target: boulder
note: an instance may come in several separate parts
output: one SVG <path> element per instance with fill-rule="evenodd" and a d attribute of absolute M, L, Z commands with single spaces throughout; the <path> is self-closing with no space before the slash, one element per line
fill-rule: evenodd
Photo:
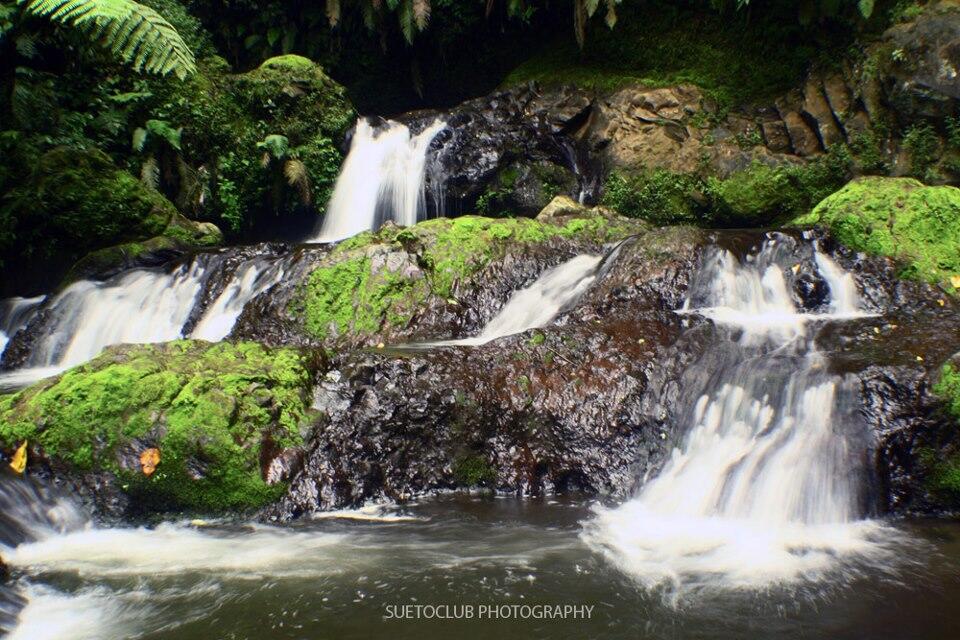
<path fill-rule="evenodd" d="M 119 346 L 107 350 L 95 360 L 15 394 L 0 397 L 0 448 L 7 453 L 25 441 L 29 443 L 31 465 L 69 480 L 86 497 L 112 515 L 147 515 L 154 512 L 187 510 L 208 512 L 241 511 L 259 507 L 283 494 L 283 483 L 267 483 L 274 458 L 302 443 L 301 431 L 310 413 L 312 381 L 320 360 L 287 348 L 271 349 L 250 343 L 229 344 L 181 341 L 155 346 Z M 146 467 L 144 453 L 158 451 L 159 462 Z"/>
<path fill-rule="evenodd" d="M 840 242 L 853 249 L 896 259 L 903 265 L 903 275 L 939 284 L 954 292 L 960 287 L 960 203 L 960 189 L 949 186 L 926 186 L 914 179 L 906 178 L 861 177 L 824 200 L 809 214 L 796 218 L 792 223 L 801 226 L 822 225 L 829 229 Z"/>

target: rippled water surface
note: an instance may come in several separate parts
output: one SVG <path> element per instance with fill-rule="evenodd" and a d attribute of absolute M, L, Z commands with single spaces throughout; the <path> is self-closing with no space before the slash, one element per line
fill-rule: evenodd
<path fill-rule="evenodd" d="M 17 576 L 3 594 L 8 614 L 21 606 L 11 638 L 64 638 L 197 640 L 212 638 L 428 638 L 441 637 L 488 638 L 492 632 L 508 637 L 741 638 L 947 638 L 960 628 L 960 564 L 960 526 L 952 523 L 898 523 L 886 528 L 895 532 L 896 566 L 847 568 L 814 582 L 750 589 L 714 585 L 679 597 L 666 586 L 646 587 L 584 541 L 583 528 L 595 515 L 590 505 L 582 502 L 550 502 L 461 496 L 435 499 L 400 510 L 371 509 L 334 515 L 284 528 L 229 524 L 167 523 L 151 529 L 86 529 L 20 545 L 6 552 Z M 505 604 L 593 605 L 590 620 L 388 620 L 388 605 Z"/>

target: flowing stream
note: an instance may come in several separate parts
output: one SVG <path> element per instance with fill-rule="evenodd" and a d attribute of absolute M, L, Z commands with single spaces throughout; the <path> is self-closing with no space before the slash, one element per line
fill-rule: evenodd
<path fill-rule="evenodd" d="M 716 248 L 694 278 L 680 315 L 693 329 L 709 321 L 714 340 L 690 372 L 676 410 L 687 433 L 663 467 L 647 479 L 635 497 L 616 507 L 579 499 L 533 500 L 472 496 L 440 496 L 402 507 L 374 505 L 355 511 L 325 513 L 282 527 L 239 521 L 170 521 L 148 526 L 109 526 L 92 522 L 75 502 L 38 481 L 0 473 L 0 553 L 13 575 L 0 586 L 0 627 L 13 639 L 143 640 L 268 637 L 281 639 L 455 636 L 480 639 L 494 633 L 535 637 L 714 638 L 942 638 L 960 623 L 960 612 L 949 605 L 959 597 L 960 528 L 951 524 L 891 523 L 870 519 L 866 433 L 856 414 L 857 389 L 850 379 L 830 373 L 816 340 L 819 327 L 862 317 L 854 279 L 824 254 L 815 253 L 815 266 L 829 289 L 829 298 L 813 310 L 800 310 L 785 283 L 794 256 L 775 235 L 757 252 L 742 258 Z M 222 257 L 213 253 L 168 272 L 135 271 L 98 285 L 78 282 L 42 306 L 52 328 L 31 358 L 61 367 L 71 358 L 88 357 L 113 339 L 159 340 L 186 330 L 215 340 L 228 333 L 245 301 L 283 277 L 284 261 L 250 258 L 238 262 L 222 286 L 204 296 L 207 274 Z M 544 324 L 574 303 L 616 257 L 616 248 L 605 257 L 581 255 L 546 272 L 528 287 L 517 292 L 476 339 Z M 572 621 L 515 618 L 395 620 L 386 607 L 409 604 L 464 605 L 592 605 L 590 618 Z M 171 319 L 163 324 L 113 322 L 120 308 L 132 312 L 161 304 Z M 29 317 L 40 300 L 16 305 Z M 103 314 L 88 296 L 114 310 Z"/>
<path fill-rule="evenodd" d="M 682 312 L 712 318 L 719 338 L 697 366 L 707 374 L 683 391 L 678 413 L 689 427 L 685 438 L 656 477 L 647 482 L 635 498 L 616 508 L 599 508 L 585 529 L 585 540 L 646 587 L 663 587 L 675 599 L 709 588 L 762 588 L 776 584 L 818 580 L 830 575 L 835 582 L 867 565 L 895 568 L 898 535 L 886 525 L 867 519 L 868 434 L 857 416 L 858 390 L 854 380 L 829 373 L 826 359 L 816 350 L 816 328 L 827 322 L 841 322 L 861 316 L 854 279 L 823 253 L 816 252 L 815 262 L 830 291 L 829 303 L 819 314 L 799 311 L 784 280 L 791 254 L 780 249 L 786 238 L 775 236 L 742 263 L 728 251 L 715 250 L 692 287 Z"/>
<path fill-rule="evenodd" d="M 127 343 L 160 343 L 186 337 L 217 341 L 228 336 L 246 303 L 281 280 L 285 271 L 285 260 L 261 256 L 247 259 L 234 266 L 230 264 L 230 252 L 198 254 L 191 259 L 168 270 L 134 269 L 104 281 L 82 280 L 72 284 L 48 300 L 41 299 L 4 301 L 8 309 L 0 317 L 3 346 L 38 314 L 39 330 L 20 368 L 0 374 L 0 387 L 19 387 L 91 360 L 108 346 Z M 217 294 L 206 305 L 205 294 Z"/>

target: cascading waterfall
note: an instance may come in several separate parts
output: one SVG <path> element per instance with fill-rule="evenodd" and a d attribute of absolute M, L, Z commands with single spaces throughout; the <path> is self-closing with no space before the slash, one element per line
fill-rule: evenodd
<path fill-rule="evenodd" d="M 317 242 L 330 242 L 340 240 L 362 232 L 376 229 L 389 220 L 403 226 L 412 226 L 423 217 L 425 210 L 425 182 L 429 147 L 434 137 L 447 125 L 438 119 L 417 135 L 413 135 L 406 125 L 390 121 L 377 129 L 363 118 L 357 124 L 349 151 L 338 178 L 325 217 L 310 241 Z"/>
<path fill-rule="evenodd" d="M 665 587 L 673 598 L 711 587 L 761 587 L 819 577 L 842 561 L 853 563 L 887 557 L 891 532 L 875 521 L 865 520 L 866 433 L 857 418 L 857 388 L 851 379 L 829 373 L 825 357 L 816 350 L 811 325 L 861 315 L 853 278 L 819 251 L 813 259 L 831 294 L 828 314 L 799 313 L 791 297 L 785 276 L 795 258 L 781 246 L 791 240 L 775 236 L 742 263 L 727 250 L 708 256 L 699 278 L 693 284 L 682 313 L 695 313 L 713 319 L 721 340 L 697 365 L 690 388 L 681 400 L 680 420 L 690 426 L 686 436 L 657 476 L 648 482 L 635 498 L 616 508 L 599 508 L 582 533 L 587 542 L 607 555 L 618 567 L 648 587 Z"/>
<path fill-rule="evenodd" d="M 488 322 L 477 336 L 461 339 L 423 343 L 420 347 L 445 346 L 478 346 L 500 338 L 520 333 L 529 329 L 545 326 L 561 313 L 571 307 L 605 272 L 615 261 L 627 239 L 617 244 L 605 255 L 579 255 L 546 271 L 529 286 L 515 291 L 500 311 Z"/>
<path fill-rule="evenodd" d="M 240 266 L 223 291 L 207 310 L 190 334 L 191 338 L 213 341 L 222 340 L 228 336 L 247 303 L 255 297 L 282 280 L 285 272 L 283 261 L 269 260 L 265 258 L 255 258 Z"/>
<path fill-rule="evenodd" d="M 108 346 L 127 343 L 159 343 L 186 337 L 214 341 L 227 338 L 246 303 L 282 280 L 285 261 L 257 256 L 240 263 L 230 275 L 218 296 L 206 308 L 198 309 L 213 277 L 227 270 L 227 254 L 200 254 L 171 270 L 137 269 L 125 272 L 105 281 L 84 280 L 76 282 L 42 305 L 40 300 L 26 301 L 16 307 L 15 300 L 6 302 L 11 309 L 24 309 L 27 302 L 33 305 L 28 312 L 4 314 L 0 321 L 11 326 L 11 336 L 39 310 L 45 314 L 23 368 L 0 374 L 0 387 L 19 387 L 88 361 Z M 200 314 L 193 331 L 186 331 L 190 319 Z"/>

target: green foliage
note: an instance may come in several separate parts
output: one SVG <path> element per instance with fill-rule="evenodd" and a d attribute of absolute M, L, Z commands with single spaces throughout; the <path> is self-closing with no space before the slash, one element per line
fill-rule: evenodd
<path fill-rule="evenodd" d="M 951 290 L 950 278 L 960 275 L 960 219 L 960 189 L 948 186 L 925 186 L 914 179 L 866 177 L 857 179 L 824 200 L 809 214 L 795 219 L 792 223 L 801 226 L 820 224 L 828 227 L 839 241 L 855 250 L 895 258 L 904 265 L 901 275 L 944 285 Z"/>
<path fill-rule="evenodd" d="M 701 192 L 704 187 L 703 181 L 697 175 L 676 173 L 659 169 L 654 171 L 633 175 L 615 173 L 608 177 L 601 203 L 628 217 L 643 219 L 657 225 L 681 224 L 697 222 L 700 218 L 700 206 L 693 198 L 694 194 Z"/>
<path fill-rule="evenodd" d="M 928 470 L 927 486 L 934 494 L 947 499 L 955 505 L 960 504 L 960 454 L 946 455 L 928 449 L 921 458 Z M 946 364 L 942 367 L 940 379 L 933 387 L 933 392 L 943 400 L 948 414 L 953 417 L 956 422 L 955 428 L 960 428 L 960 371 L 950 364 Z"/>
<path fill-rule="evenodd" d="M 782 21 L 781 16 L 761 14 L 748 21 L 739 16 L 721 16 L 686 6 L 667 3 L 638 4 L 623 7 L 624 20 L 614 31 L 589 38 L 583 51 L 559 38 L 550 39 L 538 53 L 514 70 L 506 79 L 505 85 L 521 84 L 533 80 L 548 85 L 573 84 L 606 92 L 635 84 L 657 87 L 685 83 L 697 85 L 722 109 L 735 104 L 773 97 L 797 85 L 817 51 L 809 39 L 801 37 L 799 24 Z"/>
<path fill-rule="evenodd" d="M 183 127 L 182 143 L 184 156 L 208 166 L 206 191 L 212 196 L 190 211 L 192 216 L 219 219 L 235 234 L 248 233 L 257 224 L 266 224 L 264 213 L 283 214 L 311 205 L 322 209 L 331 193 L 342 159 L 336 143 L 353 121 L 355 113 L 345 97 L 343 88 L 331 80 L 318 65 L 303 57 L 288 55 L 267 60 L 259 68 L 244 74 L 230 74 L 224 61 L 215 58 L 203 61 L 197 74 L 184 83 L 163 86 L 156 115 Z"/>
<path fill-rule="evenodd" d="M 889 170 L 889 165 L 884 155 L 882 147 L 882 137 L 878 131 L 872 129 L 855 134 L 850 141 L 850 149 L 853 154 L 860 171 L 866 174 L 886 174 Z"/>
<path fill-rule="evenodd" d="M 163 75 L 171 73 L 182 79 L 196 71 L 194 54 L 173 26 L 156 11 L 148 6 L 129 0 L 17 0 L 26 13 L 47 17 L 56 22 L 82 29 L 121 60 L 130 65 L 135 69 Z"/>
<path fill-rule="evenodd" d="M 496 480 L 496 475 L 495 471 L 485 459 L 478 455 L 462 455 L 455 460 L 453 467 L 453 476 L 458 485 L 469 487 L 494 484 Z"/>
<path fill-rule="evenodd" d="M 940 143 L 935 131 L 929 123 L 917 123 L 908 128 L 903 139 L 903 147 L 907 151 L 910 161 L 910 175 L 922 180 L 927 179 L 933 166 L 938 158 Z"/>
<path fill-rule="evenodd" d="M 260 455 L 264 447 L 282 448 L 301 444 L 300 428 L 309 413 L 313 372 L 308 361 L 293 349 L 270 349 L 254 343 L 227 344 L 182 341 L 161 345 L 115 347 L 87 364 L 11 396 L 0 397 L 0 443 L 7 450 L 28 439 L 32 447 L 78 471 L 105 471 L 117 475 L 136 507 L 146 512 L 184 509 L 213 512 L 257 508 L 280 496 L 285 488 L 281 485 L 267 485 L 263 480 Z M 159 448 L 161 459 L 156 472 L 148 478 L 141 473 L 137 459 L 141 451 L 149 447 Z"/>

